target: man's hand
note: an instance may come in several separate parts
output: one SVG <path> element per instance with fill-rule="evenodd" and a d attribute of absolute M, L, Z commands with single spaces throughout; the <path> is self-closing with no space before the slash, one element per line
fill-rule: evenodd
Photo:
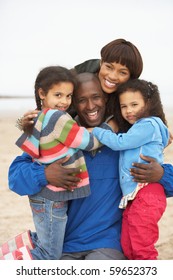
<path fill-rule="evenodd" d="M 164 173 L 164 170 L 162 166 L 154 159 L 150 157 L 141 155 L 139 156 L 148 163 L 133 163 L 133 166 L 136 168 L 131 168 L 130 170 L 131 174 L 134 178 L 134 181 L 137 182 L 141 183 L 158 182 L 162 177 Z"/>
<path fill-rule="evenodd" d="M 70 158 L 68 157 L 61 159 L 49 165 L 45 168 L 45 175 L 47 180 L 51 185 L 64 188 L 71 191 L 72 190 L 72 186 L 75 187 L 79 183 L 81 179 L 73 175 L 81 173 L 79 168 L 66 168 L 61 165 L 65 162 Z"/>

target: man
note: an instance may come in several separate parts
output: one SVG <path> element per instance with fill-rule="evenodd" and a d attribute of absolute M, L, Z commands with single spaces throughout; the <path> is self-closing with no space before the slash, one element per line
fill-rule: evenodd
<path fill-rule="evenodd" d="M 69 206 L 68 218 L 62 259 L 91 260 L 126 259 L 122 253 L 120 242 L 121 226 L 122 210 L 118 208 L 119 203 L 122 195 L 119 185 L 118 163 L 119 159 L 119 153 L 111 150 L 104 146 L 94 152 L 84 152 L 86 162 L 90 178 L 91 194 L 88 198 L 72 200 Z M 62 161 L 50 165 L 45 169 L 37 164 L 36 162 L 32 163 L 31 158 L 25 154 L 16 158 L 10 167 L 9 172 L 9 188 L 21 195 L 29 194 L 30 195 L 38 192 L 48 183 L 60 186 L 64 185 L 67 187 L 78 182 L 76 177 L 71 178 L 70 174 L 75 171 L 73 169 L 67 170 L 59 165 Z M 89 127 L 99 126 L 104 120 L 106 101 L 106 97 L 102 91 L 98 80 L 94 75 L 85 73 L 78 76 L 79 82 L 81 82 L 77 92 L 74 97 L 74 103 L 76 111 L 78 115 L 77 119 L 82 126 Z M 154 181 L 159 180 L 163 174 L 163 168 L 153 162 L 152 163 L 154 170 L 149 177 L 154 177 Z M 169 176 L 165 179 L 165 184 L 168 188 L 168 195 L 173 195 L 173 186 L 168 182 L 173 179 L 173 174 L 168 174 Z M 142 169 L 137 177 L 144 181 L 145 166 L 142 164 Z M 22 194 L 18 192 L 18 186 L 24 185 Z M 156 175 L 154 175 L 157 169 Z"/>

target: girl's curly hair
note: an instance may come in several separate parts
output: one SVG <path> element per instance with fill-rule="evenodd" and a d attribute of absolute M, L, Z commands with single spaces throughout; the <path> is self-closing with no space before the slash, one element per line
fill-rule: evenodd
<path fill-rule="evenodd" d="M 141 117 L 145 117 L 154 116 L 158 117 L 162 120 L 165 125 L 167 125 L 167 120 L 166 122 L 165 114 L 163 110 L 163 106 L 161 100 L 159 91 L 157 85 L 154 84 L 141 79 L 132 79 L 134 80 L 130 80 L 123 84 L 119 86 L 117 91 L 116 94 L 112 95 L 111 110 L 113 112 L 114 118 L 117 123 L 119 127 L 119 132 L 127 132 L 127 130 L 132 126 L 122 117 L 119 100 L 119 96 L 123 93 L 130 90 L 130 91 L 134 92 L 139 91 L 142 95 L 144 99 L 145 103 L 148 103 L 147 110 Z"/>

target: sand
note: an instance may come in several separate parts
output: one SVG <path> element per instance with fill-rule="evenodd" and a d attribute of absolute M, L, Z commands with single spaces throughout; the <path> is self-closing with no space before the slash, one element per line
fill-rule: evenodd
<path fill-rule="evenodd" d="M 28 198 L 25 196 L 22 197 L 12 192 L 8 188 L 8 174 L 9 166 L 16 156 L 20 155 L 21 151 L 14 143 L 21 133 L 15 126 L 15 121 L 21 114 L 17 111 L 10 114 L 4 112 L 0 112 L 0 137 L 1 141 L 0 150 L 1 163 L 0 168 L 1 171 L 0 186 L 0 245 L 4 242 L 11 238 L 19 233 L 29 229 L 33 230 L 34 226 L 32 220 L 30 208 L 28 202 Z M 158 250 L 160 260 L 173 260 L 173 213 L 172 209 L 173 205 L 173 198 L 167 198 L 167 208 L 162 218 L 159 223 L 159 227 L 160 233 L 159 239 L 156 245 Z M 165 149 L 165 163 L 169 163 L 173 164 L 173 143 Z M 171 132 L 173 133 L 173 118 L 171 119 L 172 112 L 169 110 L 165 110 Z"/>

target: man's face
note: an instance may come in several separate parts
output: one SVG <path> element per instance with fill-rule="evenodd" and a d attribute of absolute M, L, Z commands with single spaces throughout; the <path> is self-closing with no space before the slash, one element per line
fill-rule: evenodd
<path fill-rule="evenodd" d="M 99 126 L 104 120 L 105 111 L 106 105 L 106 99 L 105 95 L 102 90 L 99 81 L 95 81 L 89 80 L 91 81 L 84 82 L 81 84 L 77 91 L 74 95 L 73 100 L 76 111 L 79 117 L 80 124 L 83 126 L 88 127 L 92 127 Z"/>

